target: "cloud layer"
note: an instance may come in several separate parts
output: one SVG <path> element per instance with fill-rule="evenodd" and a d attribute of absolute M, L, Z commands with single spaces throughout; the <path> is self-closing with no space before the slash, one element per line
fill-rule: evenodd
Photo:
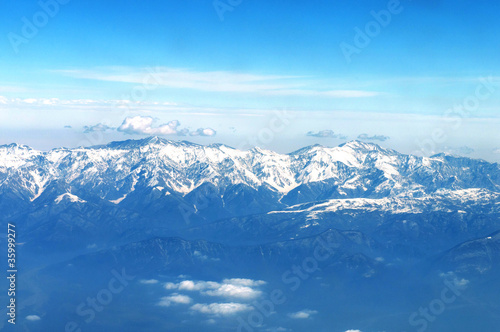
<path fill-rule="evenodd" d="M 183 306 L 190 305 L 185 309 L 192 313 L 197 313 L 211 316 L 209 322 L 214 323 L 213 318 L 231 315 L 256 309 L 248 303 L 254 300 L 262 295 L 262 291 L 257 288 L 266 284 L 265 281 L 240 278 L 223 279 L 221 282 L 185 279 L 179 282 L 168 282 L 163 284 L 163 289 L 169 291 L 173 291 L 173 293 L 161 297 L 157 303 L 160 307 Z M 140 283 L 149 287 L 157 283 L 156 279 L 140 280 Z M 214 298 L 218 299 L 215 301 L 206 301 Z M 179 276 L 179 278 L 185 278 L 185 276 Z"/>
<path fill-rule="evenodd" d="M 304 88 L 312 83 L 309 78 L 297 76 L 275 75 L 259 75 L 248 73 L 225 71 L 197 71 L 180 68 L 157 67 L 153 68 L 122 68 L 110 67 L 97 70 L 59 70 L 55 72 L 68 76 L 95 80 L 138 84 L 146 90 L 152 90 L 162 87 L 180 89 L 187 89 L 212 92 L 249 93 L 270 96 L 290 96 L 336 98 L 367 98 L 381 95 L 376 91 L 372 91 L 345 89 L 326 90 L 322 88 Z"/>

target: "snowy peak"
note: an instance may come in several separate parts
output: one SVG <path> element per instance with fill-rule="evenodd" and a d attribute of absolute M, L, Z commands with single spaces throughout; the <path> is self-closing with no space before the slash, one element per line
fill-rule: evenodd
<path fill-rule="evenodd" d="M 368 143 L 357 140 L 353 140 L 339 145 L 339 147 L 343 147 L 348 148 L 355 150 L 364 150 L 369 151 L 378 150 L 382 150 L 382 149 L 379 145 L 372 143 Z"/>
<path fill-rule="evenodd" d="M 12 144 L 4 145 L 0 146 L 0 169 L 5 168 L 16 168 L 21 167 L 31 160 L 35 157 L 43 154 L 43 153 L 32 149 L 25 145 L 21 145 L 13 143 Z"/>
<path fill-rule="evenodd" d="M 303 148 L 297 150 L 290 153 L 289 155 L 301 155 L 311 153 L 311 151 L 312 151 L 324 148 L 322 145 L 318 144 L 314 144 L 314 145 L 307 146 Z"/>
<path fill-rule="evenodd" d="M 72 203 L 86 203 L 86 201 L 82 199 L 77 196 L 70 193 L 67 193 L 60 195 L 54 200 L 57 205 L 63 201 L 68 201 Z"/>

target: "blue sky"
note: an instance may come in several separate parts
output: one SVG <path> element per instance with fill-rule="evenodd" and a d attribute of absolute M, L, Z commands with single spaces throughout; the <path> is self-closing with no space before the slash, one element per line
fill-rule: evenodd
<path fill-rule="evenodd" d="M 443 151 L 500 161 L 499 139 L 500 71 L 498 59 L 500 40 L 499 3 L 476 1 L 314 1 L 303 2 L 247 0 L 193 1 L 114 1 L 42 0 L 43 6 L 36 1 L 2 3 L 0 26 L 0 144 L 16 141 L 43 149 L 59 146 L 87 145 L 117 139 L 139 138 L 152 133 L 175 139 L 183 139 L 204 143 L 222 142 L 234 146 L 258 145 L 283 152 L 311 144 L 335 145 L 358 137 L 406 152 L 426 154 Z M 277 112 L 288 112 L 284 126 L 273 126 Z M 357 51 L 346 56 L 346 45 Z M 383 18 L 383 22 L 374 20 L 377 15 Z"/>

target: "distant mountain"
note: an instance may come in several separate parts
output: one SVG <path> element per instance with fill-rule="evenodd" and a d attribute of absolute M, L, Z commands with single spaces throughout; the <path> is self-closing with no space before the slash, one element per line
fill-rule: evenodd
<path fill-rule="evenodd" d="M 480 274 L 478 275 L 494 272 L 498 273 L 500 270 L 500 231 L 499 231 L 484 237 L 467 241 L 454 247 L 445 253 L 439 262 L 441 266 L 445 266 L 449 269 L 464 274 Z"/>

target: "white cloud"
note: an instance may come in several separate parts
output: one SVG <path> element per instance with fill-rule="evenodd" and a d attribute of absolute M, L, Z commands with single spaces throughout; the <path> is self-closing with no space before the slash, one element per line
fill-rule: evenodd
<path fill-rule="evenodd" d="M 207 260 L 218 261 L 221 259 L 217 258 L 211 258 L 206 255 L 200 254 L 202 253 L 198 251 L 194 251 L 193 254 L 196 257 L 202 260 Z"/>
<path fill-rule="evenodd" d="M 202 253 L 196 250 L 193 253 L 193 255 L 202 259 L 208 259 L 208 256 L 200 254 Z"/>
<path fill-rule="evenodd" d="M 173 283 L 169 282 L 165 284 L 164 287 L 168 290 L 176 289 L 178 288 L 178 284 Z"/>
<path fill-rule="evenodd" d="M 440 276 L 441 278 L 446 279 L 452 282 L 453 282 L 454 286 L 460 289 L 466 289 L 469 283 L 469 280 L 463 278 L 459 278 L 453 271 L 450 271 L 446 273 L 441 273 Z"/>
<path fill-rule="evenodd" d="M 123 132 L 128 134 L 145 135 L 171 135 L 184 136 L 188 134 L 192 136 L 216 136 L 216 130 L 209 128 L 200 128 L 193 132 L 191 132 L 186 128 L 179 128 L 181 124 L 178 120 L 172 120 L 165 124 L 154 126 L 156 121 L 153 117 L 147 116 L 136 116 L 125 118 L 121 125 L 116 129 L 120 132 Z"/>
<path fill-rule="evenodd" d="M 175 293 L 170 296 L 166 296 L 161 298 L 158 304 L 160 306 L 165 306 L 167 307 L 173 304 L 188 304 L 192 302 L 192 299 L 188 296 L 180 294 Z"/>
<path fill-rule="evenodd" d="M 220 284 L 216 282 L 208 281 L 199 281 L 195 282 L 190 280 L 186 280 L 179 283 L 178 288 L 179 290 L 200 291 L 208 289 L 215 289 L 221 286 L 220 285 Z"/>
<path fill-rule="evenodd" d="M 179 283 L 166 283 L 164 287 L 169 290 L 198 291 L 201 295 L 215 296 L 234 299 L 253 299 L 259 297 L 262 293 L 261 291 L 254 288 L 265 284 L 265 281 L 237 278 L 232 279 L 224 279 L 222 283 L 210 281 L 201 281 L 185 280 Z"/>
<path fill-rule="evenodd" d="M 141 280 L 140 279 L 140 283 L 145 284 L 157 284 L 158 282 L 158 280 L 154 279 L 150 279 L 144 280 L 145 279 Z"/>
<path fill-rule="evenodd" d="M 205 294 L 212 296 L 217 296 L 233 298 L 248 299 L 252 299 L 258 297 L 263 293 L 261 291 L 255 290 L 249 287 L 230 284 L 221 284 L 217 289 L 213 290 L 206 291 Z"/>
<path fill-rule="evenodd" d="M 155 121 L 152 117 L 146 116 L 136 116 L 134 117 L 129 117 L 125 118 L 123 122 L 117 130 L 129 134 L 136 134 L 159 135 L 170 135 L 178 133 L 177 128 L 180 124 L 177 120 L 171 121 L 166 124 L 160 125 L 157 127 L 152 127 Z"/>
<path fill-rule="evenodd" d="M 200 312 L 204 314 L 219 315 L 230 315 L 235 314 L 241 312 L 252 310 L 251 306 L 245 304 L 230 302 L 232 303 L 221 303 L 201 304 L 199 303 L 192 306 L 191 310 Z"/>
<path fill-rule="evenodd" d="M 236 285 L 246 286 L 253 287 L 260 286 L 266 284 L 266 282 L 261 280 L 256 280 L 240 278 L 232 278 L 230 279 L 224 279 L 223 282 L 224 283 Z"/>
<path fill-rule="evenodd" d="M 216 131 L 210 128 L 200 128 L 195 131 L 189 133 L 191 137 L 192 136 L 214 136 L 216 135 Z"/>
<path fill-rule="evenodd" d="M 189 304 L 192 301 L 190 297 L 185 295 L 178 294 L 174 294 L 166 298 L 168 298 L 168 299 L 175 303 Z"/>
<path fill-rule="evenodd" d="M 306 319 L 310 318 L 311 315 L 317 314 L 317 311 L 313 310 L 306 309 L 297 312 L 288 314 L 289 317 L 295 319 Z"/>
<path fill-rule="evenodd" d="M 351 329 L 349 330 L 344 331 L 347 332 L 363 332 L 361 330 L 355 329 L 357 330 Z"/>
<path fill-rule="evenodd" d="M 498 154 L 500 154 L 500 148 L 496 149 L 493 151 L 493 153 Z"/>
<path fill-rule="evenodd" d="M 28 315 L 27 317 L 26 315 L 26 320 L 33 321 L 37 321 L 41 320 L 40 316 L 36 315 Z"/>
<path fill-rule="evenodd" d="M 164 284 L 165 289 L 196 293 L 202 296 L 215 297 L 219 297 L 227 300 L 229 302 L 201 303 L 196 303 L 189 308 L 192 311 L 215 316 L 226 316 L 246 311 L 253 310 L 253 307 L 244 303 L 237 303 L 240 301 L 250 300 L 260 296 L 262 292 L 255 288 L 267 283 L 261 280 L 256 280 L 240 278 L 226 278 L 222 282 L 206 281 L 184 280 L 177 283 L 169 282 Z M 159 300 L 158 305 L 168 307 L 174 304 L 188 304 L 192 302 L 192 298 L 179 292 L 163 297 Z"/>

